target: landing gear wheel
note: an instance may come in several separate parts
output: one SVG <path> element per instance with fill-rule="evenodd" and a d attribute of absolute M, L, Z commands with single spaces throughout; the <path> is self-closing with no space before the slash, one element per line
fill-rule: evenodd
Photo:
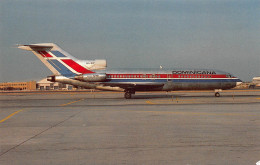
<path fill-rule="evenodd" d="M 130 92 L 126 92 L 124 96 L 125 96 L 125 99 L 131 99 L 131 93 Z"/>
<path fill-rule="evenodd" d="M 215 97 L 220 97 L 220 93 L 218 92 L 216 92 L 215 95 Z"/>

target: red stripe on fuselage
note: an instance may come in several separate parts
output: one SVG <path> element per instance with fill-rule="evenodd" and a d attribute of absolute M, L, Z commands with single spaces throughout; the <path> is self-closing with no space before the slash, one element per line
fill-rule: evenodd
<path fill-rule="evenodd" d="M 62 61 L 70 67 L 76 71 L 83 74 L 90 73 L 96 73 L 94 72 L 93 72 L 89 70 L 88 70 L 80 65 L 74 61 L 70 59 L 63 59 Z"/>
<path fill-rule="evenodd" d="M 50 54 L 45 51 L 37 51 L 44 57 L 52 57 Z"/>

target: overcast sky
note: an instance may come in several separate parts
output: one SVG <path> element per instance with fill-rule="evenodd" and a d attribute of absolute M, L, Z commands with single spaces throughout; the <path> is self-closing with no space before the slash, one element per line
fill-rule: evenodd
<path fill-rule="evenodd" d="M 199 68 L 223 70 L 231 73 L 245 81 L 250 81 L 255 76 L 260 76 L 260 1 L 249 0 L 171 0 L 167 1 L 159 0 L 105 0 L 101 1 L 95 0 L 11 0 L 1 0 L 0 6 L 0 82 L 38 80 L 52 74 L 32 53 L 15 48 L 15 44 L 24 44 L 50 42 L 54 42 L 73 55 L 80 59 L 107 59 L 109 68 L 157 68 L 161 65 L 167 68 Z"/>

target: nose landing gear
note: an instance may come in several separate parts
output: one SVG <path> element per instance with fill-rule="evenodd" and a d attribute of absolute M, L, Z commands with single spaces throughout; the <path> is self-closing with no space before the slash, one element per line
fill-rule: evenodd
<path fill-rule="evenodd" d="M 223 90 L 221 89 L 215 89 L 215 97 L 220 97 L 220 92 Z"/>

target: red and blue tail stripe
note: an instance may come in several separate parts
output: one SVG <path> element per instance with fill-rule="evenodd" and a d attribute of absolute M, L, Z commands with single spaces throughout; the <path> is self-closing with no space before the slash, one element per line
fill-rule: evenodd
<path fill-rule="evenodd" d="M 53 54 L 57 57 L 68 57 L 65 55 L 59 51 L 51 51 L 52 55 Z"/>
<path fill-rule="evenodd" d="M 50 54 L 45 51 L 39 51 L 37 52 L 43 56 L 41 57 L 52 57 Z"/>
<path fill-rule="evenodd" d="M 71 76 L 75 76 L 76 74 L 70 70 L 64 65 L 59 61 L 56 59 L 51 59 L 47 60 L 60 74 L 66 76 L 64 75 Z"/>
<path fill-rule="evenodd" d="M 78 72 L 82 74 L 95 73 L 93 72 L 89 70 L 88 70 L 77 63 L 71 59 L 63 59 L 62 61 L 71 68 Z"/>
<path fill-rule="evenodd" d="M 21 45 L 20 44 L 18 48 L 25 49 L 23 50 L 33 51 L 34 54 L 52 71 L 54 75 L 72 76 L 75 75 L 84 74 L 95 73 L 87 68 L 87 65 L 81 60 L 79 60 L 60 48 L 60 47 L 53 43 L 38 43 L 40 44 Z"/>
<path fill-rule="evenodd" d="M 70 57 L 69 56 L 64 54 L 59 51 L 48 51 L 50 52 L 44 51 L 38 51 L 39 54 L 46 59 L 48 63 L 52 65 L 61 75 L 69 75 L 84 74 L 95 73 L 85 68 L 78 63 Z"/>

